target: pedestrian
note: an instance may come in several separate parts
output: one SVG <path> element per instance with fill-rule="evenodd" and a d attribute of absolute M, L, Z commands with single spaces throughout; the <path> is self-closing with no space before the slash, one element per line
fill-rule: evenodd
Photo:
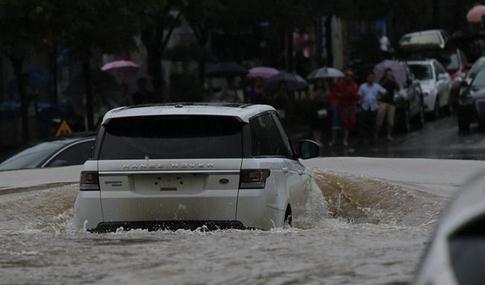
<path fill-rule="evenodd" d="M 371 144 L 375 142 L 376 138 L 376 117 L 378 109 L 379 109 L 378 98 L 381 94 L 386 94 L 387 91 L 379 84 L 375 82 L 376 77 L 374 73 L 370 72 L 366 78 L 366 82 L 361 85 L 359 89 L 358 93 L 360 97 L 361 121 L 364 133 L 365 136 L 369 139 Z"/>
<path fill-rule="evenodd" d="M 137 80 L 137 92 L 135 92 L 132 96 L 132 98 L 133 104 L 137 105 L 153 103 L 157 103 L 158 100 L 156 100 L 154 93 L 148 90 L 148 82 L 146 78 L 142 77 Z"/>
<path fill-rule="evenodd" d="M 272 103 L 273 106 L 277 111 L 280 117 L 284 123 L 287 128 L 293 127 L 293 120 L 294 114 L 291 101 L 289 92 L 287 84 L 285 81 L 280 81 L 278 84 L 278 88 L 273 98 Z"/>
<path fill-rule="evenodd" d="M 319 79 L 314 83 L 313 87 L 310 92 L 309 109 L 311 113 L 310 116 L 312 131 L 313 139 L 320 143 L 321 141 L 321 135 L 324 125 L 324 120 L 326 116 L 325 104 L 325 100 L 329 91 L 328 88 L 328 84 L 323 79 Z"/>
<path fill-rule="evenodd" d="M 392 134 L 394 125 L 395 113 L 396 108 L 395 105 L 394 98 L 396 94 L 399 90 L 399 86 L 396 81 L 393 74 L 392 69 L 386 69 L 382 78 L 380 82 L 381 86 L 387 91 L 379 97 L 379 107 L 377 115 L 376 130 L 376 134 L 379 134 L 382 127 L 385 119 L 387 119 L 387 141 L 393 141 Z"/>
<path fill-rule="evenodd" d="M 379 48 L 382 55 L 385 58 L 389 57 L 391 49 L 391 44 L 389 39 L 386 35 L 383 30 L 378 30 L 378 36 Z"/>
<path fill-rule="evenodd" d="M 239 85 L 239 83 L 236 79 L 235 77 L 226 77 L 226 84 L 222 91 L 220 99 L 221 102 L 232 103 L 239 103 L 244 101 L 244 94 L 242 90 Z"/>
<path fill-rule="evenodd" d="M 246 101 L 252 104 L 268 104 L 269 102 L 268 98 L 266 96 L 264 85 L 264 81 L 262 77 L 257 77 L 253 79 L 253 83 L 248 93 Z"/>
<path fill-rule="evenodd" d="M 359 97 L 358 92 L 359 88 L 353 78 L 353 74 L 351 70 L 346 70 L 344 78 L 339 79 L 332 90 L 330 101 L 330 105 L 332 108 L 332 138 L 329 144 L 331 147 L 335 144 L 340 127 L 343 131 L 343 145 L 348 147 L 348 142 L 350 130 L 356 125 L 357 120 L 356 115 L 357 105 L 359 101 Z"/>

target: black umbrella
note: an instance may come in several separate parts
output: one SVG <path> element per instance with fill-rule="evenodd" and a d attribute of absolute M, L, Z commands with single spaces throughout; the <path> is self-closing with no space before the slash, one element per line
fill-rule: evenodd
<path fill-rule="evenodd" d="M 303 89 L 309 86 L 305 79 L 295 73 L 281 72 L 279 74 L 269 78 L 266 82 L 266 86 L 270 89 L 275 90 L 277 90 L 281 82 L 285 82 L 289 91 L 294 91 Z"/>
<path fill-rule="evenodd" d="M 221 62 L 223 63 L 208 64 L 206 68 L 206 75 L 210 77 L 227 77 L 242 76 L 246 75 L 248 71 L 247 70 L 246 68 L 240 65 L 233 62 Z"/>

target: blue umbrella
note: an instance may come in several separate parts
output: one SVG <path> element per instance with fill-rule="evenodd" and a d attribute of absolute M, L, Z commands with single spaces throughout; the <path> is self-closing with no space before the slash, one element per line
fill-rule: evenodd
<path fill-rule="evenodd" d="M 288 91 L 294 91 L 303 89 L 307 87 L 308 87 L 308 85 L 307 81 L 297 74 L 296 73 L 280 72 L 280 73 L 274 76 L 269 78 L 266 82 L 266 85 L 269 89 L 276 90 L 282 82 L 286 83 Z"/>

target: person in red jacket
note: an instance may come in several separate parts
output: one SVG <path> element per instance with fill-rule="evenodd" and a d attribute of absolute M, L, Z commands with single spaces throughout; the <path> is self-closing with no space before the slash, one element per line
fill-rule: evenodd
<path fill-rule="evenodd" d="M 329 104 L 333 111 L 332 114 L 332 139 L 330 143 L 330 147 L 334 145 L 338 135 L 338 130 L 340 127 L 343 131 L 343 145 L 348 147 L 348 141 L 350 129 L 351 129 L 357 124 L 356 111 L 359 100 L 358 91 L 358 86 L 353 78 L 353 74 L 351 70 L 346 70 L 344 78 L 339 79 L 332 90 Z"/>

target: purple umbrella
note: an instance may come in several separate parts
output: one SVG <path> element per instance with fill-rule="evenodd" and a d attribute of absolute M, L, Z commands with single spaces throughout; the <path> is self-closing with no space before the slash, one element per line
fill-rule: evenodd
<path fill-rule="evenodd" d="M 103 71 L 107 71 L 125 69 L 131 69 L 131 68 L 135 69 L 139 68 L 139 65 L 131 61 L 123 60 L 117 60 L 119 61 L 115 61 L 107 63 L 101 67 L 102 72 Z"/>
<path fill-rule="evenodd" d="M 262 78 L 269 78 L 279 74 L 280 73 L 277 69 L 270 67 L 264 67 L 260 66 L 262 67 L 255 67 L 249 70 L 248 75 L 248 77 L 253 78 L 259 77 Z"/>
<path fill-rule="evenodd" d="M 393 73 L 393 75 L 396 81 L 401 87 L 405 85 L 406 79 L 406 68 L 404 63 L 397 61 L 389 60 L 385 60 L 375 66 L 374 69 L 374 73 L 376 74 L 377 80 L 381 80 L 383 76 L 386 69 L 391 69 Z"/>

